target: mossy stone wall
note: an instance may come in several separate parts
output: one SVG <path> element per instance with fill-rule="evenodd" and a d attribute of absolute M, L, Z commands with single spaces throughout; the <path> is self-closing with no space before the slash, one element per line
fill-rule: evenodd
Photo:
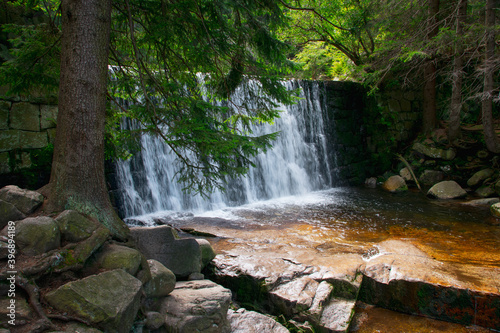
<path fill-rule="evenodd" d="M 1 86 L 0 91 L 0 187 L 11 184 L 15 184 L 26 187 L 33 187 L 41 186 L 47 179 L 47 172 L 50 168 L 51 157 L 46 155 L 51 155 L 51 146 L 55 137 L 55 131 L 58 108 L 56 96 L 45 94 L 35 94 L 27 96 L 11 96 L 6 94 L 7 89 Z"/>

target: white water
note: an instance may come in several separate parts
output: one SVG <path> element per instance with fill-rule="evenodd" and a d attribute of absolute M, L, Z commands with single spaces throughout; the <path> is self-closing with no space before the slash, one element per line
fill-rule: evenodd
<path fill-rule="evenodd" d="M 142 137 L 142 152 L 130 160 L 117 162 L 117 175 L 122 205 L 122 214 L 126 217 L 148 214 L 160 211 L 188 211 L 199 212 L 213 210 L 281 197 L 305 194 L 313 191 L 331 187 L 334 169 L 334 159 L 328 157 L 327 145 L 329 133 L 325 133 L 324 117 L 326 118 L 318 83 L 290 81 L 286 83 L 288 89 L 296 88 L 300 85 L 302 89 L 301 100 L 296 104 L 288 107 L 282 106 L 280 118 L 276 120 L 274 125 L 258 125 L 253 128 L 254 135 L 258 135 L 280 131 L 279 137 L 273 144 L 273 148 L 257 156 L 254 161 L 256 168 L 251 168 L 247 175 L 238 179 L 229 181 L 226 192 L 217 191 L 208 198 L 183 193 L 181 184 L 177 183 L 174 177 L 177 171 L 178 162 L 168 146 L 158 138 L 147 135 Z M 233 97 L 239 99 L 238 94 Z"/>

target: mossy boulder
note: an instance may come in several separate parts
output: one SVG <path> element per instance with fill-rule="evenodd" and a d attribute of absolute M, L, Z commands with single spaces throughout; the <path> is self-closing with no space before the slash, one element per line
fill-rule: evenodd
<path fill-rule="evenodd" d="M 420 183 L 424 185 L 431 186 L 436 184 L 444 180 L 444 174 L 442 171 L 432 170 L 424 170 L 424 172 L 420 175 L 419 180 Z"/>
<path fill-rule="evenodd" d="M 216 254 L 213 248 L 209 242 L 205 239 L 196 239 L 200 247 L 201 252 L 202 268 L 202 269 L 205 267 L 215 258 Z"/>
<path fill-rule="evenodd" d="M 490 206 L 490 210 L 493 216 L 500 218 L 500 203 L 497 203 Z"/>
<path fill-rule="evenodd" d="M 104 270 L 109 271 L 117 269 L 122 269 L 135 277 L 141 266 L 142 260 L 142 255 L 138 250 L 117 244 L 111 244 L 107 243 L 95 254 L 94 259 L 90 260 L 85 270 L 88 273 L 93 273 Z"/>
<path fill-rule="evenodd" d="M 151 259 L 146 262 L 148 262 L 151 274 L 151 280 L 144 284 L 144 290 L 147 297 L 151 297 L 158 298 L 166 296 L 174 290 L 176 282 L 176 278 L 174 273 L 158 261 Z"/>
<path fill-rule="evenodd" d="M 484 169 L 477 172 L 467 181 L 467 185 L 471 187 L 475 187 L 480 186 L 483 182 L 485 180 L 493 176 L 495 170 L 491 169 Z"/>
<path fill-rule="evenodd" d="M 97 229 L 99 225 L 95 222 L 89 219 L 77 212 L 72 210 L 66 210 L 57 216 L 55 220 L 59 227 L 62 236 L 62 240 L 70 242 L 78 242 L 83 240 L 91 236 L 93 232 Z"/>
<path fill-rule="evenodd" d="M 454 199 L 466 197 L 467 193 L 459 184 L 454 181 L 444 181 L 436 184 L 430 188 L 427 194 L 430 198 L 445 199 Z"/>
<path fill-rule="evenodd" d="M 456 152 L 453 148 L 447 149 L 442 149 L 428 146 L 421 143 L 415 143 L 412 148 L 415 151 L 428 157 L 435 159 L 449 160 L 453 160 L 456 156 Z"/>
<path fill-rule="evenodd" d="M 150 311 L 145 314 L 145 326 L 150 330 L 156 330 L 163 326 L 164 324 L 164 317 L 161 313 L 152 311 Z"/>
<path fill-rule="evenodd" d="M 17 221 L 25 218 L 26 216 L 21 212 L 12 204 L 6 201 L 2 200 L 0 200 L 0 229 L 2 229 L 6 226 L 9 221 Z"/>
<path fill-rule="evenodd" d="M 52 218 L 44 216 L 38 216 L 40 217 L 28 218 L 16 222 L 15 234 L 16 240 L 16 245 L 19 249 L 21 253 L 28 255 L 37 255 L 42 254 L 59 247 L 60 245 L 60 232 L 56 222 Z"/>
<path fill-rule="evenodd" d="M 26 215 L 30 214 L 43 203 L 44 198 L 43 195 L 37 192 L 19 188 L 18 186 L 13 185 L 9 185 L 0 189 L 0 199 L 11 203 L 21 212 Z"/>
<path fill-rule="evenodd" d="M 129 333 L 140 306 L 140 299 L 142 287 L 142 283 L 137 279 L 121 269 L 109 271 L 97 275 L 93 275 L 83 279 L 70 282 L 46 294 L 45 299 L 51 306 L 58 310 L 83 319 L 107 332 Z"/>
<path fill-rule="evenodd" d="M 496 193 L 493 187 L 491 186 L 481 186 L 474 192 L 479 196 L 485 198 L 491 197 L 495 195 Z"/>

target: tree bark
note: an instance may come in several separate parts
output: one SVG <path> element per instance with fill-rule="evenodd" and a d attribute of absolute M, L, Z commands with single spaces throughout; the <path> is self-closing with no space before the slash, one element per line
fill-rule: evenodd
<path fill-rule="evenodd" d="M 461 119 L 462 97 L 463 66 L 463 56 L 464 48 L 462 40 L 464 33 L 463 29 L 467 16 L 467 0 L 458 0 L 458 10 L 456 32 L 456 41 L 454 61 L 454 67 L 452 75 L 452 94 L 450 106 L 450 117 L 448 127 L 448 138 L 451 143 L 455 142 L 461 135 L 460 128 Z"/>
<path fill-rule="evenodd" d="M 57 128 L 50 182 L 45 190 L 48 199 L 44 208 L 49 212 L 71 209 L 96 218 L 109 229 L 116 238 L 125 239 L 128 233 L 128 228 L 115 212 L 111 204 L 105 183 L 104 168 L 104 144 L 106 101 L 106 89 L 108 73 L 108 58 L 111 23 L 111 0 L 63 0 L 61 5 L 62 17 L 61 66 L 59 97 L 59 111 L 57 119 Z"/>
<path fill-rule="evenodd" d="M 423 127 L 422 129 L 424 133 L 428 133 L 432 131 L 436 128 L 436 72 L 436 68 L 433 57 L 430 58 L 425 65 L 424 72 L 424 76 L 425 84 L 424 89 L 423 112 Z M 429 0 L 428 18 L 427 27 L 428 28 L 427 39 L 430 40 L 436 36 L 438 32 L 438 23 L 437 16 L 439 12 L 439 0 Z"/>
<path fill-rule="evenodd" d="M 486 4 L 485 23 L 486 42 L 485 55 L 485 65 L 482 107 L 482 118 L 484 137 L 487 149 L 495 153 L 500 153 L 500 143 L 498 137 L 495 132 L 492 108 L 493 108 L 494 82 L 493 74 L 494 70 L 495 52 L 495 17 L 494 6 L 495 0 L 487 0 Z"/>

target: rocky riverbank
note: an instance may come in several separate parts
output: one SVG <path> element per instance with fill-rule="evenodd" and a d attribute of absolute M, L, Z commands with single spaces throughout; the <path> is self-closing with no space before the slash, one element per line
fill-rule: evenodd
<path fill-rule="evenodd" d="M 0 239 L 0 328 L 0 332 L 92 332 L 221 332 L 248 332 L 247 327 L 272 327 L 275 332 L 282 332 L 287 330 L 269 317 L 250 311 L 229 309 L 231 302 L 231 291 L 211 281 L 205 279 L 201 271 L 216 255 L 206 239 L 180 239 L 173 228 L 166 226 L 155 228 L 132 228 L 129 243 L 120 243 L 111 239 L 109 231 L 96 221 L 73 211 L 65 211 L 56 216 L 39 216 L 33 214 L 43 201 L 43 196 L 36 192 L 24 190 L 13 185 L 0 189 Z"/>
<path fill-rule="evenodd" d="M 438 137 L 435 132 L 433 138 L 417 141 L 406 151 L 405 157 L 400 156 L 399 163 L 383 175 L 367 179 L 365 185 L 373 188 L 379 185 L 387 191 L 394 193 L 404 192 L 413 187 L 425 192 L 429 197 L 440 200 L 461 199 L 468 197 L 474 201 L 469 200 L 467 204 L 489 206 L 492 215 L 499 218 L 496 223 L 500 224 L 500 171 L 500 156 L 491 153 L 480 147 L 450 147 L 443 137 Z"/>
<path fill-rule="evenodd" d="M 347 221 L 344 216 L 359 208 L 350 203 L 348 209 L 336 211 L 335 217 L 312 208 L 310 214 L 315 223 L 304 223 L 301 216 L 294 213 L 304 211 L 304 206 L 273 210 L 269 213 L 256 212 L 255 224 L 211 218 L 205 219 L 188 215 L 167 220 L 172 226 L 132 227 L 128 243 L 115 241 L 101 224 L 74 211 L 66 211 L 56 216 L 37 216 L 36 210 L 43 200 L 41 194 L 10 186 L 0 189 L 1 265 L 1 323 L 7 332 L 130 332 L 194 332 L 342 332 L 362 330 L 367 303 L 396 311 L 459 324 L 447 331 L 500 329 L 500 293 L 498 257 L 492 249 L 498 249 L 498 239 L 482 244 L 461 234 L 449 236 L 439 230 L 419 229 L 407 224 L 389 227 L 388 234 L 378 235 L 369 221 L 360 221 L 359 227 L 340 228 Z M 473 190 L 486 185 L 495 189 L 495 166 L 488 179 L 481 175 L 487 168 L 476 171 L 466 179 L 465 196 L 473 197 Z M 435 184 L 453 180 L 463 190 L 464 180 L 450 174 Z M 208 238 L 178 237 L 181 229 Z M 458 252 L 452 247 L 461 241 L 465 247 Z M 337 221 L 338 225 L 326 229 L 326 221 Z M 477 201 L 466 200 L 460 204 L 479 205 Z M 436 250 L 439 242 L 451 251 Z M 400 176 L 408 187 L 417 186 Z M 491 215 L 490 230 L 497 218 Z M 495 199 L 487 198 L 488 206 Z M 382 181 L 375 179 L 375 186 Z"/>

